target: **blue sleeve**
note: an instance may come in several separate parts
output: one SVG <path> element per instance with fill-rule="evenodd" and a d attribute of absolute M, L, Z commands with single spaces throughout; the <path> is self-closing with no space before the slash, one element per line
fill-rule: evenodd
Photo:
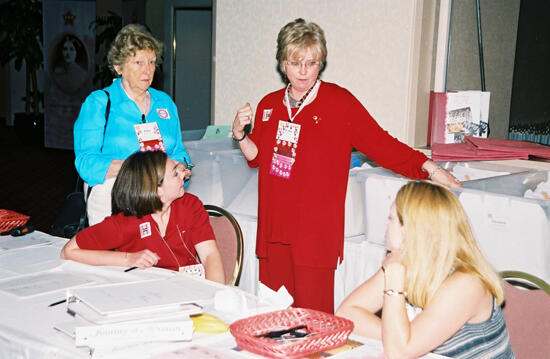
<path fill-rule="evenodd" d="M 191 159 L 185 148 L 183 144 L 183 140 L 181 130 L 180 122 L 178 114 L 177 108 L 174 102 L 170 98 L 170 106 L 172 110 L 170 112 L 173 116 L 171 123 L 171 127 L 170 134 L 175 136 L 174 140 L 175 140 L 174 144 L 171 148 L 167 148 L 167 154 L 170 158 L 179 162 L 187 163 L 191 163 Z M 184 187 L 187 187 L 189 183 L 189 179 L 184 182 Z"/>
<path fill-rule="evenodd" d="M 107 95 L 102 91 L 95 91 L 88 96 L 82 106 L 78 117 L 73 127 L 74 137 L 75 166 L 81 178 L 91 186 L 103 183 L 105 179 L 105 175 L 113 158 L 109 155 L 102 154 L 101 147 L 104 140 L 105 112 L 107 101 Z"/>

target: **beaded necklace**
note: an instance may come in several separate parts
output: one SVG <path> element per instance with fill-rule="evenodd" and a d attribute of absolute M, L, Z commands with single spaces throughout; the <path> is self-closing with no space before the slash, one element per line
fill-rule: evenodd
<path fill-rule="evenodd" d="M 299 108 L 304 102 L 307 97 L 316 85 L 316 81 L 304 95 L 299 101 L 295 101 L 293 97 L 291 96 L 290 91 L 292 85 L 290 82 L 289 84 L 286 91 L 287 91 L 289 98 L 290 106 L 294 108 Z"/>
<path fill-rule="evenodd" d="M 285 92 L 285 98 L 283 102 L 287 109 L 288 114 L 289 122 L 293 122 L 294 118 L 300 113 L 303 108 L 301 107 L 304 103 L 308 103 L 310 101 L 311 97 L 315 96 L 315 91 L 319 88 L 321 80 L 317 79 L 314 85 L 309 89 L 298 103 L 297 111 L 293 116 L 292 114 L 290 100 L 291 96 L 289 90 L 291 86 L 291 83 L 289 83 Z"/>

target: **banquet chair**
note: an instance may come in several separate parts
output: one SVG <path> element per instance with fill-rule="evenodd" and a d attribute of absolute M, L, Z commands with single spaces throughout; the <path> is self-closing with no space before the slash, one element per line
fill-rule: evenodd
<path fill-rule="evenodd" d="M 516 271 L 504 271 L 499 274 L 504 280 L 505 300 L 503 311 L 510 337 L 511 345 L 517 359 L 545 359 L 550 358 L 550 342 L 549 338 L 550 328 L 550 285 L 541 279 L 528 273 Z"/>
<path fill-rule="evenodd" d="M 226 284 L 233 285 L 238 285 L 242 269 L 243 261 L 243 237 L 241 229 L 235 218 L 226 210 L 217 206 L 211 205 L 204 206 L 209 216 L 211 225 L 215 235 L 217 245 L 221 254 L 223 267 L 226 280 Z"/>

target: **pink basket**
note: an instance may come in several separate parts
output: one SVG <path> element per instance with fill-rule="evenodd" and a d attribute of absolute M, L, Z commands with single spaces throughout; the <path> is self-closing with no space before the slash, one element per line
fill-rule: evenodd
<path fill-rule="evenodd" d="M 13 211 L 4 209 L 0 209 L 0 232 L 8 231 L 16 227 L 24 225 L 30 217 Z"/>
<path fill-rule="evenodd" d="M 241 349 L 272 358 L 297 358 L 307 355 L 335 348 L 345 344 L 354 326 L 350 320 L 315 310 L 300 308 L 291 308 L 284 310 L 271 312 L 242 319 L 237 321 L 230 325 L 231 334 L 235 337 L 238 347 Z M 282 341 L 260 336 L 270 332 L 298 327 L 299 326 L 306 326 L 310 335 L 296 340 Z"/>

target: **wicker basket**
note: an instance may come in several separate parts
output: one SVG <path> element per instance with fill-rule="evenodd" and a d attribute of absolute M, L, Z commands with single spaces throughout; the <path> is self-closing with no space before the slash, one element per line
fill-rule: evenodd
<path fill-rule="evenodd" d="M 315 310 L 300 308 L 292 308 L 284 310 L 271 312 L 242 319 L 235 322 L 230 326 L 231 334 L 235 337 L 238 347 L 241 349 L 272 358 L 297 358 L 338 347 L 345 344 L 353 328 L 353 322 L 346 319 Z M 291 341 L 281 341 L 261 336 L 267 333 L 289 328 L 293 328 L 302 325 L 307 326 L 307 331 L 314 334 L 306 337 Z"/>
<path fill-rule="evenodd" d="M 30 217 L 13 211 L 4 209 L 0 209 L 0 232 L 8 231 L 16 227 L 24 225 Z"/>

